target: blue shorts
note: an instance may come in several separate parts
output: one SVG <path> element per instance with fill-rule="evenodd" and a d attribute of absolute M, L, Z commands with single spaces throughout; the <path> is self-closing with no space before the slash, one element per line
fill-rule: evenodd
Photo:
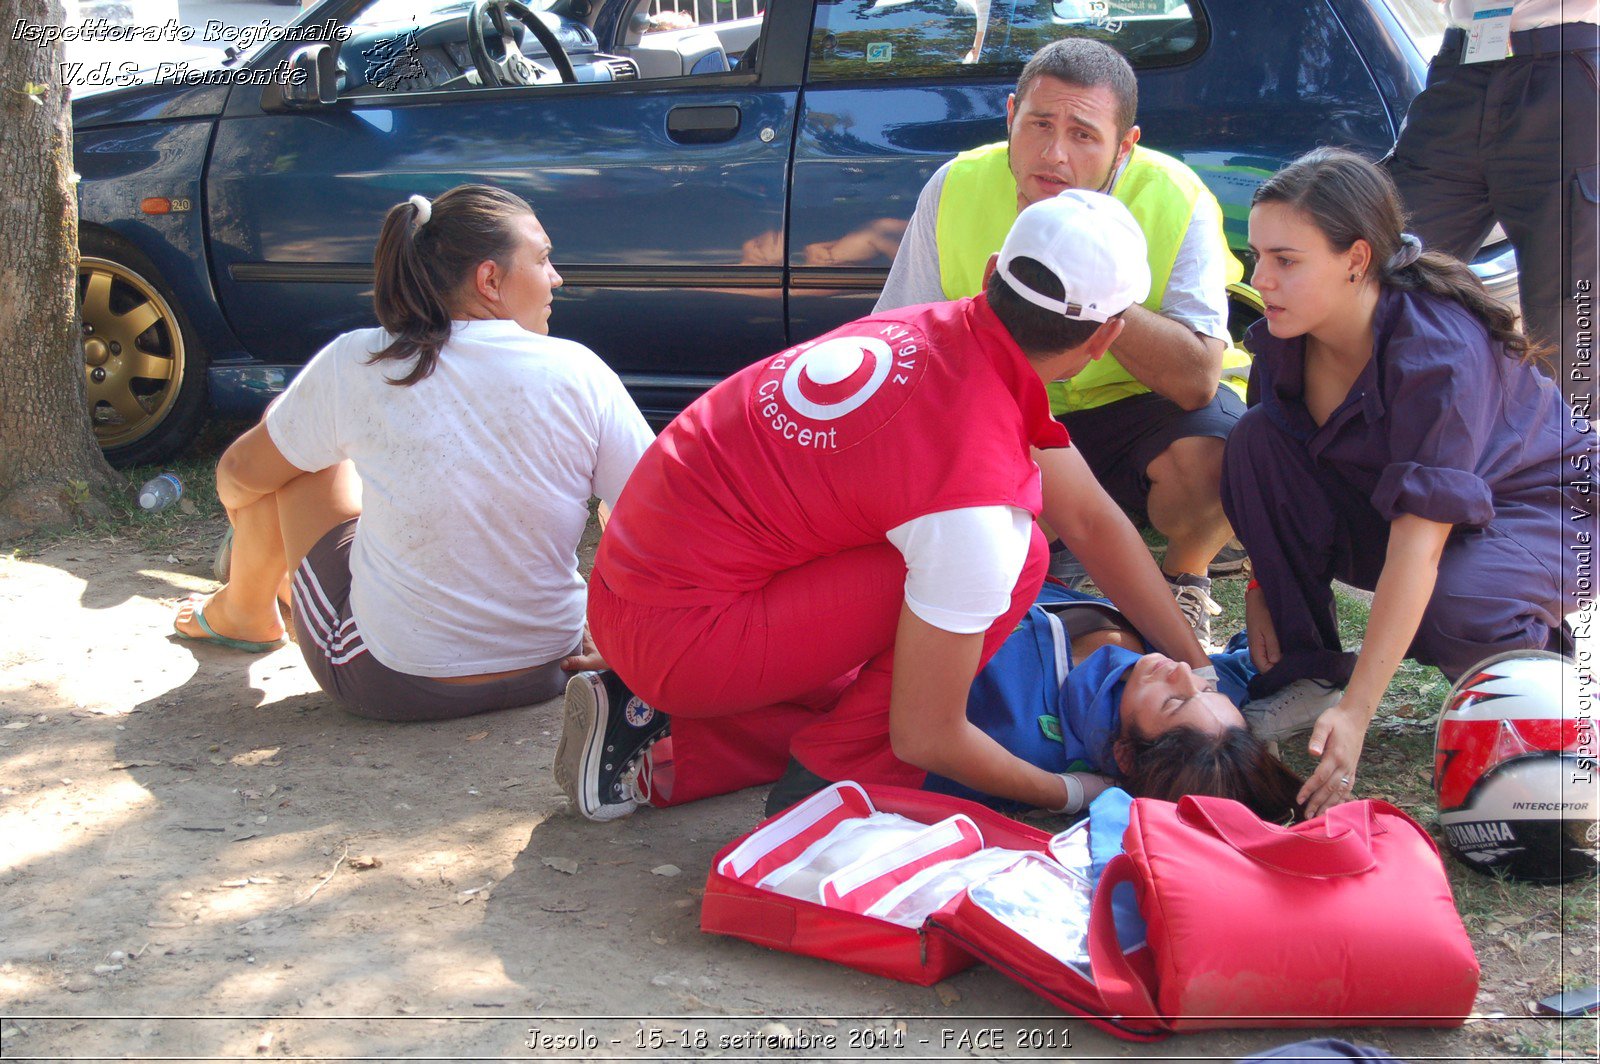
<path fill-rule="evenodd" d="M 1139 394 L 1098 407 L 1057 415 L 1097 479 L 1119 506 L 1142 519 L 1146 516 L 1146 502 L 1151 482 L 1146 473 L 1151 463 L 1179 439 L 1194 437 L 1226 438 L 1245 411 L 1245 403 L 1232 389 L 1222 386 L 1208 406 L 1189 412 L 1170 400 L 1153 393 Z"/>

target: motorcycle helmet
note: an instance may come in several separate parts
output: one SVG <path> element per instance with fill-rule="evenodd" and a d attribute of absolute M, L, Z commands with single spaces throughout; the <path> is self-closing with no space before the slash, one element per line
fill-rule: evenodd
<path fill-rule="evenodd" d="M 1596 772 L 1596 706 L 1593 692 L 1582 690 L 1576 665 L 1570 660 L 1546 651 L 1523 650 L 1496 654 L 1463 674 L 1449 690 L 1436 734 L 1433 786 L 1448 847 L 1470 869 L 1535 883 L 1557 883 L 1595 873 L 1600 849 Z"/>

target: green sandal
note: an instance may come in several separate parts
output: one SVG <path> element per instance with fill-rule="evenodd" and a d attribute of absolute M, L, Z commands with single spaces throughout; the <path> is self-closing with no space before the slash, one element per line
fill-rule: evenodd
<path fill-rule="evenodd" d="M 256 654 L 269 652 L 277 649 L 289 642 L 288 636 L 284 635 L 273 641 L 261 642 L 243 640 L 225 636 L 218 633 L 212 628 L 204 617 L 199 603 L 195 602 L 192 617 L 206 635 L 194 636 L 174 629 L 175 634 L 182 639 L 199 643 L 212 643 L 235 650 Z"/>

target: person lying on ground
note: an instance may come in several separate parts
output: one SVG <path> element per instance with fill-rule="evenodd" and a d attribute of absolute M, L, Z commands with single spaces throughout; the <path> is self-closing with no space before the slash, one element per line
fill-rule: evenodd
<path fill-rule="evenodd" d="M 290 600 L 297 641 L 319 686 L 353 714 L 388 720 L 444 719 L 547 700 L 563 689 L 563 660 L 580 652 L 586 594 L 576 559 L 592 496 L 613 505 L 652 434 L 615 374 L 585 347 L 547 335 L 553 294 L 562 281 L 551 262 L 551 240 L 529 206 L 511 192 L 464 184 L 429 202 L 419 195 L 387 212 L 375 254 L 377 328 L 347 332 L 317 354 L 258 423 L 230 446 L 219 461 L 216 486 L 235 534 L 228 582 L 213 595 L 185 603 L 174 622 L 180 636 L 258 653 L 285 641 L 284 605 Z"/>
<path fill-rule="evenodd" d="M 1238 800 L 1267 821 L 1284 822 L 1296 815 L 1296 796 L 1303 783 L 1248 729 L 1239 709 L 1254 671 L 1244 642 L 1236 638 L 1227 652 L 1210 654 L 1211 667 L 1198 669 L 1149 649 L 1124 616 L 1109 602 L 1047 582 L 1036 606 L 974 682 L 967 706 L 968 719 L 1008 751 L 1045 770 L 1070 775 L 1069 789 L 1081 787 L 1087 803 L 1114 784 L 1134 796 L 1174 801 L 1188 794 Z M 793 762 L 767 803 L 770 814 L 827 784 Z M 943 777 L 929 775 L 924 789 L 970 798 L 1012 813 L 1018 804 L 1001 802 Z"/>

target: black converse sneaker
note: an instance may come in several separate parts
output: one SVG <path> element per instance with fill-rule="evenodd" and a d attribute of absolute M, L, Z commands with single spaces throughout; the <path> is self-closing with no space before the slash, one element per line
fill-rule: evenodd
<path fill-rule="evenodd" d="M 573 677 L 566 687 L 564 725 L 554 764 L 555 777 L 579 814 L 592 821 L 610 821 L 630 814 L 642 802 L 633 773 L 652 745 L 667 734 L 670 719 L 632 694 L 613 671 L 583 672 Z"/>

